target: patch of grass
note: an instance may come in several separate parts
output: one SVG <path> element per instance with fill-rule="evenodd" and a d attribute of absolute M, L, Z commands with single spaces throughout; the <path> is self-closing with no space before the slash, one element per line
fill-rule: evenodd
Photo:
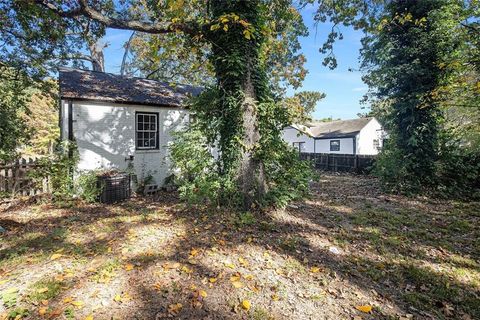
<path fill-rule="evenodd" d="M 11 308 L 15 306 L 16 306 L 18 298 L 18 289 L 16 288 L 9 288 L 0 293 L 0 298 L 2 299 L 3 303 L 6 308 Z"/>
<path fill-rule="evenodd" d="M 64 310 L 64 314 L 66 319 L 71 320 L 75 319 L 75 312 L 73 308 L 71 307 L 69 307 Z"/>
<path fill-rule="evenodd" d="M 13 310 L 9 311 L 8 316 L 7 314 L 7 319 L 16 320 L 21 319 L 27 317 L 30 313 L 30 311 L 28 309 L 24 308 L 16 308 Z"/>
<path fill-rule="evenodd" d="M 105 263 L 105 264 L 98 268 L 93 277 L 93 281 L 94 280 L 100 283 L 107 283 L 114 277 L 116 273 L 115 271 L 120 268 L 121 264 L 119 260 L 115 259 L 112 259 Z"/>
<path fill-rule="evenodd" d="M 304 265 L 296 259 L 292 258 L 288 258 L 285 263 L 284 266 L 287 272 L 295 272 L 301 274 L 305 274 L 308 272 L 307 271 Z"/>
<path fill-rule="evenodd" d="M 289 236 L 285 238 L 279 240 L 280 242 L 280 247 L 285 250 L 290 251 L 295 251 L 301 243 L 302 238 L 301 238 L 297 236 Z"/>
<path fill-rule="evenodd" d="M 271 316 L 267 310 L 261 307 L 256 307 L 253 311 L 251 315 L 251 319 L 256 320 L 273 320 L 274 318 L 275 317 Z"/>
<path fill-rule="evenodd" d="M 470 222 L 465 220 L 460 219 L 452 222 L 448 227 L 449 230 L 455 232 L 470 232 L 473 227 Z"/>
<path fill-rule="evenodd" d="M 254 215 L 250 212 L 246 211 L 248 212 L 242 212 L 235 217 L 235 219 L 234 223 L 239 227 L 247 226 L 252 225 L 256 223 L 256 219 Z"/>
<path fill-rule="evenodd" d="M 43 300 L 49 300 L 54 298 L 58 296 L 62 289 L 63 283 L 59 281 L 52 279 L 43 279 L 37 282 L 30 286 L 29 300 L 33 302 L 37 303 Z"/>
<path fill-rule="evenodd" d="M 274 231 L 276 227 L 275 228 L 275 224 L 273 222 L 261 221 L 259 225 L 259 228 L 261 231 L 270 232 Z"/>

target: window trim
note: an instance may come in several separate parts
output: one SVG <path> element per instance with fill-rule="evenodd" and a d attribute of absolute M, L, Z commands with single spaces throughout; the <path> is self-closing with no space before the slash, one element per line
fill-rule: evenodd
<path fill-rule="evenodd" d="M 306 145 L 305 144 L 305 141 L 299 141 L 295 142 L 292 142 L 292 147 L 298 151 L 300 153 L 302 153 L 302 146 Z M 295 144 L 298 144 L 298 147 L 295 146 Z"/>
<path fill-rule="evenodd" d="M 135 114 L 135 149 L 138 150 L 142 151 L 155 150 L 159 150 L 159 113 L 157 112 L 152 112 L 136 111 Z M 154 115 L 156 119 L 156 120 L 155 141 L 156 139 L 155 147 L 139 147 L 138 144 L 138 115 Z M 147 131 L 143 130 L 140 132 L 154 132 L 152 131 Z"/>
<path fill-rule="evenodd" d="M 341 141 L 338 139 L 334 139 L 336 140 L 330 140 L 330 151 L 337 152 L 339 152 L 341 148 Z M 338 150 L 333 150 L 332 147 L 332 142 L 338 142 Z"/>

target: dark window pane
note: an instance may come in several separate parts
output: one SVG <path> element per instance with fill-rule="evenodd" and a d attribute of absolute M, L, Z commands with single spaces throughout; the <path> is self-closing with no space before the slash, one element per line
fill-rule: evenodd
<path fill-rule="evenodd" d="M 340 151 L 340 140 L 331 140 L 330 143 L 330 151 Z"/>
<path fill-rule="evenodd" d="M 138 114 L 137 117 L 138 122 L 143 122 L 144 118 L 145 117 L 141 114 Z"/>

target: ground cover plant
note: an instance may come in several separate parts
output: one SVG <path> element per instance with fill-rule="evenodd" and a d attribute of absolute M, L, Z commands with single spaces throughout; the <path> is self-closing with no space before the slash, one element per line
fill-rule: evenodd
<path fill-rule="evenodd" d="M 66 208 L 23 202 L 1 206 L 0 224 L 8 230 L 0 236 L 0 318 L 51 319 L 159 319 L 167 318 L 194 319 L 473 319 L 480 317 L 479 212 L 477 203 L 386 195 L 377 186 L 377 180 L 369 177 L 331 174 L 322 176 L 312 187 L 313 193 L 310 199 L 294 203 L 285 209 L 268 211 L 263 215 L 187 207 L 173 193 L 162 193 L 155 198 L 135 199 L 116 205 L 84 204 Z"/>

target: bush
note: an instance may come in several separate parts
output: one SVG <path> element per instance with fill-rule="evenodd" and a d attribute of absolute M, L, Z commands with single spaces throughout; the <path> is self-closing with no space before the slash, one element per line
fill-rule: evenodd
<path fill-rule="evenodd" d="M 39 159 L 38 165 L 38 170 L 32 174 L 33 179 L 41 184 L 44 179 L 48 177 L 53 201 L 59 203 L 67 202 L 78 197 L 90 203 L 96 202 L 101 191 L 101 187 L 97 184 L 98 171 L 85 171 L 75 174 L 76 167 L 79 159 L 77 149 L 75 144 L 67 141 L 63 141 L 58 143 L 52 156 Z"/>
<path fill-rule="evenodd" d="M 415 165 L 414 160 L 408 157 L 403 157 L 399 151 L 392 146 L 387 146 L 378 157 L 374 167 L 374 174 L 380 177 L 383 186 L 386 191 L 393 192 L 397 192 L 408 195 L 423 194 L 432 195 L 437 197 L 453 199 L 480 199 L 480 152 L 475 149 L 462 146 L 462 143 L 452 135 L 445 132 L 441 133 L 433 171 L 435 175 L 427 180 L 407 170 Z"/>
<path fill-rule="evenodd" d="M 54 201 L 63 201 L 68 200 L 74 197 L 75 193 L 73 181 L 73 173 L 76 167 L 79 158 L 76 146 L 75 144 L 68 141 L 62 141 L 58 143 L 52 156 L 39 159 L 38 164 L 38 170 L 31 175 L 40 183 L 47 177 L 49 180 Z"/>
<path fill-rule="evenodd" d="M 98 201 L 99 196 L 102 190 L 102 187 L 98 185 L 98 181 L 99 171 L 85 171 L 80 173 L 75 180 L 75 192 L 78 196 L 84 200 L 89 203 L 93 203 Z"/>
<path fill-rule="evenodd" d="M 475 150 L 463 147 L 457 147 L 457 141 L 451 140 L 447 143 L 442 145 L 440 149 L 440 157 L 436 164 L 436 173 L 437 187 L 436 191 L 437 195 L 446 198 L 472 199 L 475 200 L 480 199 L 480 152 Z"/>

